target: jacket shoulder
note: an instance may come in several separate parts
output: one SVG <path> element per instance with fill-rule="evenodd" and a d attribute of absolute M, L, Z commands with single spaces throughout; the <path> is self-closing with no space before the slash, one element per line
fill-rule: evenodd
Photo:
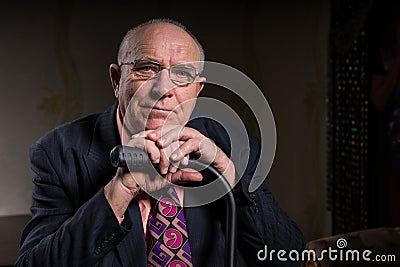
<path fill-rule="evenodd" d="M 98 114 L 94 114 L 83 117 L 63 124 L 55 128 L 47 133 L 34 143 L 31 147 L 38 146 L 53 150 L 52 148 L 62 148 L 62 152 L 72 147 L 79 147 L 81 148 L 86 147 L 89 145 L 91 137 L 95 127 L 96 122 L 100 114 L 99 112 Z"/>

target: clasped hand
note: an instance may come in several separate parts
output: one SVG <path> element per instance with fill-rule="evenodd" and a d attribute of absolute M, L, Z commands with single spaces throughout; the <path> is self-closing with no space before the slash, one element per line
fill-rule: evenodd
<path fill-rule="evenodd" d="M 234 183 L 234 169 L 231 161 L 215 143 L 193 128 L 177 126 L 166 126 L 161 129 L 144 131 L 134 135 L 131 138 L 125 145 L 145 150 L 147 152 L 152 163 L 155 164 L 155 168 L 142 169 L 136 170 L 128 170 L 121 168 L 118 169 L 117 174 L 121 179 L 124 186 L 133 191 L 142 190 L 149 192 L 154 192 L 164 187 L 169 183 L 178 184 L 182 185 L 188 182 L 198 182 L 203 180 L 201 173 L 192 169 L 184 168 L 188 163 L 189 155 L 193 156 L 200 161 L 204 163 L 213 165 L 219 172 L 224 173 L 231 185 Z"/>

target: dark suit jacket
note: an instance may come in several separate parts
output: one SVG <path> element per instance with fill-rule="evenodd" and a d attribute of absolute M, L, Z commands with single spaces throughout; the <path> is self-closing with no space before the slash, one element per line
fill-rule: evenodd
<path fill-rule="evenodd" d="M 31 165 L 35 175 L 33 182 L 35 186 L 33 194 L 32 218 L 24 230 L 16 265 L 23 266 L 146 266 L 146 249 L 140 213 L 137 201 L 133 200 L 127 209 L 123 223 L 119 224 L 103 193 L 103 188 L 115 174 L 116 169 L 110 165 L 109 152 L 114 146 L 120 144 L 116 121 L 116 103 L 103 113 L 89 116 L 66 124 L 55 129 L 33 144 L 30 151 Z M 303 245 L 303 237 L 298 228 L 278 205 L 269 191 L 264 186 L 250 195 L 246 190 L 258 160 L 259 144 L 251 138 L 251 153 L 247 170 L 241 181 L 243 189 L 237 194 L 238 230 L 237 266 L 271 266 L 270 262 L 257 260 L 257 252 L 266 245 L 271 249 L 301 249 Z M 198 267 L 211 266 L 220 267 L 224 265 L 224 204 L 220 200 L 207 205 L 185 209 L 186 219 L 194 266 Z M 224 133 L 211 121 L 199 119 L 190 125 L 212 139 L 225 151 L 229 154 L 229 143 Z"/>

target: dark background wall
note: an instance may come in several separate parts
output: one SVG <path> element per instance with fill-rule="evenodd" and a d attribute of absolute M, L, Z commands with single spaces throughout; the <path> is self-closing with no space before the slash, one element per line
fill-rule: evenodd
<path fill-rule="evenodd" d="M 206 51 L 206 59 L 227 64 L 245 72 L 262 89 L 272 109 L 276 122 L 278 138 L 276 158 L 268 178 L 268 185 L 286 211 L 300 226 L 308 240 L 330 234 L 330 214 L 326 211 L 325 164 L 326 155 L 325 142 L 325 105 L 327 81 L 327 48 L 329 24 L 329 2 L 321 0 L 299 1 L 226 1 L 215 3 L 176 1 L 38 1 L 34 4 L 29 1 L 2 1 L 0 5 L 0 79 L 1 83 L 0 98 L 0 170 L 0 216 L 29 213 L 32 188 L 28 154 L 29 145 L 49 130 L 61 123 L 86 114 L 100 111 L 114 102 L 113 94 L 108 77 L 108 66 L 115 61 L 118 46 L 121 39 L 128 29 L 146 20 L 157 17 L 166 17 L 176 19 L 186 25 L 201 41 Z"/>

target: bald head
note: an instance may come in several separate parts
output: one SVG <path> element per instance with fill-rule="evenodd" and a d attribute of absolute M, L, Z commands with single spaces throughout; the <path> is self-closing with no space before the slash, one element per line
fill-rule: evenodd
<path fill-rule="evenodd" d="M 171 36 L 175 36 L 176 34 L 180 34 L 181 38 L 185 38 L 188 46 L 192 46 L 197 53 L 197 55 L 194 61 L 204 61 L 205 57 L 203 49 L 201 45 L 197 39 L 192 33 L 187 30 L 185 26 L 173 20 L 167 19 L 155 19 L 146 22 L 135 27 L 128 31 L 124 37 L 120 45 L 118 53 L 118 64 L 125 62 L 129 62 L 134 60 L 137 56 L 135 49 L 144 39 L 148 41 L 161 36 L 162 35 Z"/>

